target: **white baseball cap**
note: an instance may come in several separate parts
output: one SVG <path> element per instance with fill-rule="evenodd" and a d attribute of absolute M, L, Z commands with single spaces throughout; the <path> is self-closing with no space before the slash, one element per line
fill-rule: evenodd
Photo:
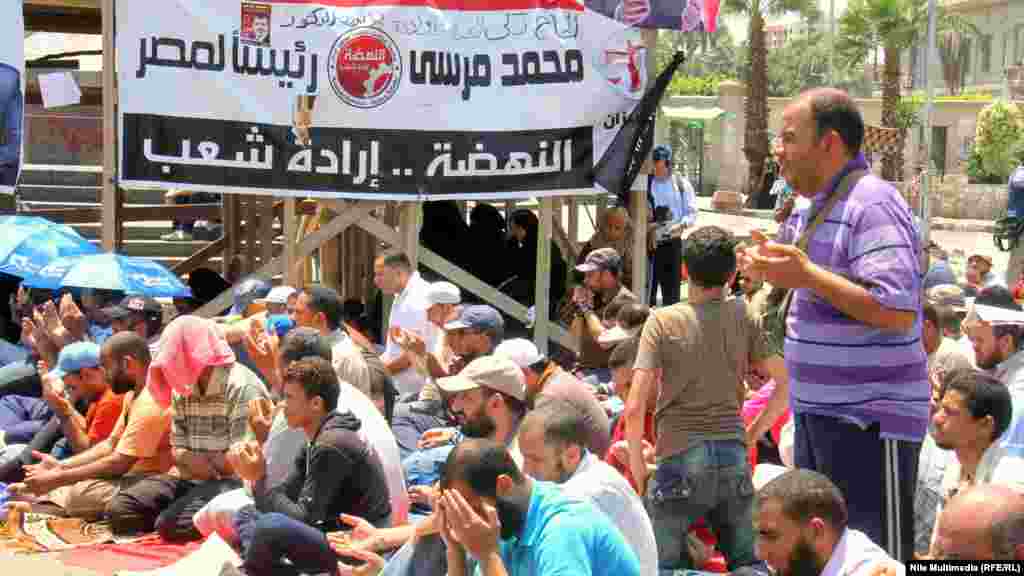
<path fill-rule="evenodd" d="M 461 294 L 459 288 L 450 282 L 441 281 L 429 285 L 426 292 L 426 299 L 429 306 L 444 304 L 459 304 L 461 301 Z"/>
<path fill-rule="evenodd" d="M 263 304 L 277 304 L 282 305 L 287 303 L 288 298 L 297 292 L 297 290 L 290 286 L 278 286 L 273 288 L 272 288 L 265 298 L 255 300 L 256 303 Z"/>
<path fill-rule="evenodd" d="M 538 349 L 530 340 L 519 338 L 504 341 L 496 347 L 493 353 L 496 356 L 507 358 L 521 368 L 526 368 L 532 366 L 545 358 L 540 354 Z"/>

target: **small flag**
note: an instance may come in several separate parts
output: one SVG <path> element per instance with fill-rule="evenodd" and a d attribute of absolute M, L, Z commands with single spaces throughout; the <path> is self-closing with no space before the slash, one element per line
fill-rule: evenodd
<path fill-rule="evenodd" d="M 624 123 L 595 167 L 595 182 L 605 188 L 608 192 L 616 194 L 625 202 L 631 185 L 636 178 L 645 159 L 653 146 L 655 122 L 659 103 L 677 69 L 685 60 L 685 53 L 677 52 L 670 63 L 663 69 Z"/>

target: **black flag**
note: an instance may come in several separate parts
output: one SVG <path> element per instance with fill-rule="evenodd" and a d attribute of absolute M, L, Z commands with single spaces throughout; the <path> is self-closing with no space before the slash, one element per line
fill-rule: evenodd
<path fill-rule="evenodd" d="M 617 194 L 624 204 L 628 199 L 629 188 L 637 176 L 654 143 L 655 123 L 659 103 L 676 71 L 686 58 L 684 52 L 677 52 L 670 63 L 663 69 L 624 123 L 595 167 L 595 181 L 611 193 Z"/>

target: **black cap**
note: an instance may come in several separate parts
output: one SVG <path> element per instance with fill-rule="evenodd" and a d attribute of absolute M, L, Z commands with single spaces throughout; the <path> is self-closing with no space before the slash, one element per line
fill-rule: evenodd
<path fill-rule="evenodd" d="M 162 315 L 163 311 L 162 305 L 153 298 L 136 295 L 130 295 L 121 300 L 116 306 L 109 307 L 104 310 L 108 317 L 113 320 L 125 318 L 134 315 L 144 315 L 148 316 L 157 315 Z"/>

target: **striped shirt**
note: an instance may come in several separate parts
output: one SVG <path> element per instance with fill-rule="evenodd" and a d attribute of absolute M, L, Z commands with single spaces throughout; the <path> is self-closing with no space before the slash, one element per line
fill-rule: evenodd
<path fill-rule="evenodd" d="M 787 320 L 785 360 L 791 381 L 791 399 L 794 412 L 838 417 L 865 427 L 878 422 L 882 438 L 922 441 L 928 424 L 930 387 L 927 376 L 927 359 L 922 343 L 921 286 L 918 255 L 920 248 L 913 217 L 905 201 L 891 185 L 868 173 L 845 199 L 839 200 L 811 238 L 807 251 L 811 262 L 866 287 L 874 299 L 886 308 L 916 313 L 913 329 L 906 334 L 882 330 L 853 319 L 807 288 L 796 290 Z M 828 186 L 814 197 L 810 211 L 800 211 L 797 230 L 801 232 L 809 223 L 808 217 L 821 208 L 840 181 L 849 171 L 868 168 L 861 154 L 832 179 Z"/>
<path fill-rule="evenodd" d="M 174 394 L 172 402 L 173 414 L 171 444 L 173 448 L 180 448 L 195 452 L 225 452 L 234 443 L 248 439 L 248 405 L 250 400 L 258 398 L 270 398 L 265 386 L 257 375 L 241 363 L 237 362 L 229 367 L 217 367 L 212 371 L 205 394 L 200 394 L 197 386 L 189 397 Z"/>

